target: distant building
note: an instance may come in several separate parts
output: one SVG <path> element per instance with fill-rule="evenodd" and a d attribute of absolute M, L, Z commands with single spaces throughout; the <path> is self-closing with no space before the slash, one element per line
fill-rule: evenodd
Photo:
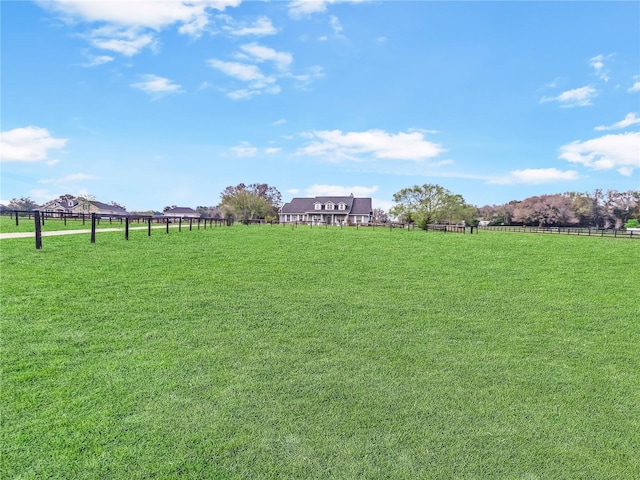
<path fill-rule="evenodd" d="M 293 198 L 290 202 L 283 205 L 279 211 L 279 219 L 281 223 L 296 222 L 304 222 L 316 224 L 346 225 L 353 224 L 367 224 L 373 220 L 372 198 L 356 198 L 352 196 L 318 196 L 311 198 Z"/>
<path fill-rule="evenodd" d="M 163 211 L 163 216 L 168 217 L 193 218 L 199 218 L 202 216 L 197 211 L 189 207 L 172 207 Z"/>
<path fill-rule="evenodd" d="M 78 206 L 79 202 L 77 198 L 70 195 L 64 195 L 44 204 L 41 208 L 41 210 L 47 213 L 52 213 L 56 216 L 66 213 L 68 214 L 73 213 L 73 209 Z"/>
<path fill-rule="evenodd" d="M 77 205 L 72 208 L 72 213 L 79 214 L 89 214 L 93 213 L 104 216 L 113 215 L 126 215 L 127 211 L 122 207 L 97 201 L 95 200 L 79 199 Z"/>

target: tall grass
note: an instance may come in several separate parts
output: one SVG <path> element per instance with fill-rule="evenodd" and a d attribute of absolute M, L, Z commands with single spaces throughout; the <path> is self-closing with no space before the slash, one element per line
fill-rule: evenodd
<path fill-rule="evenodd" d="M 1 241 L 2 351 L 2 478 L 509 478 L 640 478 L 640 329 L 638 319 L 638 242 L 581 237 L 515 235 L 487 232 L 474 236 L 381 229 L 238 226 L 169 234 L 133 231 L 127 243 L 119 233 L 101 233 L 93 246 L 86 235 L 47 238 L 43 250 L 36 252 L 30 239 Z"/>

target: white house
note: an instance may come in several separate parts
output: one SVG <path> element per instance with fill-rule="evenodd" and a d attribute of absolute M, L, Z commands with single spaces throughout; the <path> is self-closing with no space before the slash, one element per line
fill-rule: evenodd
<path fill-rule="evenodd" d="M 197 211 L 189 207 L 172 207 L 163 211 L 163 216 L 168 217 L 193 218 L 199 218 L 202 216 Z"/>
<path fill-rule="evenodd" d="M 317 224 L 345 225 L 352 224 L 366 224 L 372 221 L 373 215 L 371 198 L 357 198 L 351 196 L 319 196 L 311 198 L 293 198 L 290 202 L 283 205 L 279 211 L 279 219 L 280 223 L 299 222 L 305 222 Z"/>

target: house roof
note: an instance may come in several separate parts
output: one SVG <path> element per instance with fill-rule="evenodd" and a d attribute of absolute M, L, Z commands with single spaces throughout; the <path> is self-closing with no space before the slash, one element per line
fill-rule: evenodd
<path fill-rule="evenodd" d="M 189 207 L 173 207 L 175 208 L 170 208 L 166 210 L 163 212 L 165 215 L 170 214 L 168 215 L 175 214 L 195 214 L 199 213 L 195 210 Z"/>
<path fill-rule="evenodd" d="M 99 209 L 113 212 L 118 213 L 126 213 L 126 210 L 124 208 L 110 204 L 108 204 L 101 202 L 93 200 L 89 201 L 89 203 L 93 205 Z"/>
<path fill-rule="evenodd" d="M 371 198 L 355 198 L 352 196 L 319 196 L 311 198 L 294 198 L 282 207 L 280 213 L 285 214 L 318 213 L 326 211 L 334 213 L 357 215 L 369 215 L 372 210 L 372 202 Z M 336 204 L 343 203 L 346 205 L 345 210 L 325 210 L 324 205 L 329 202 Z M 320 202 L 323 206 L 322 210 L 315 210 L 315 204 Z"/>
<path fill-rule="evenodd" d="M 64 199 L 59 197 L 44 204 L 43 207 L 46 209 L 60 208 L 69 209 L 74 207 L 78 205 L 78 200 L 74 197 L 68 197 Z"/>

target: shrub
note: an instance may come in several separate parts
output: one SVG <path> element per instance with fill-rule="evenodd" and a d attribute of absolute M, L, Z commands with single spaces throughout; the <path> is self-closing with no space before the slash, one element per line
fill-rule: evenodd
<path fill-rule="evenodd" d="M 637 219 L 629 219 L 624 225 L 625 228 L 640 228 L 640 221 Z"/>

